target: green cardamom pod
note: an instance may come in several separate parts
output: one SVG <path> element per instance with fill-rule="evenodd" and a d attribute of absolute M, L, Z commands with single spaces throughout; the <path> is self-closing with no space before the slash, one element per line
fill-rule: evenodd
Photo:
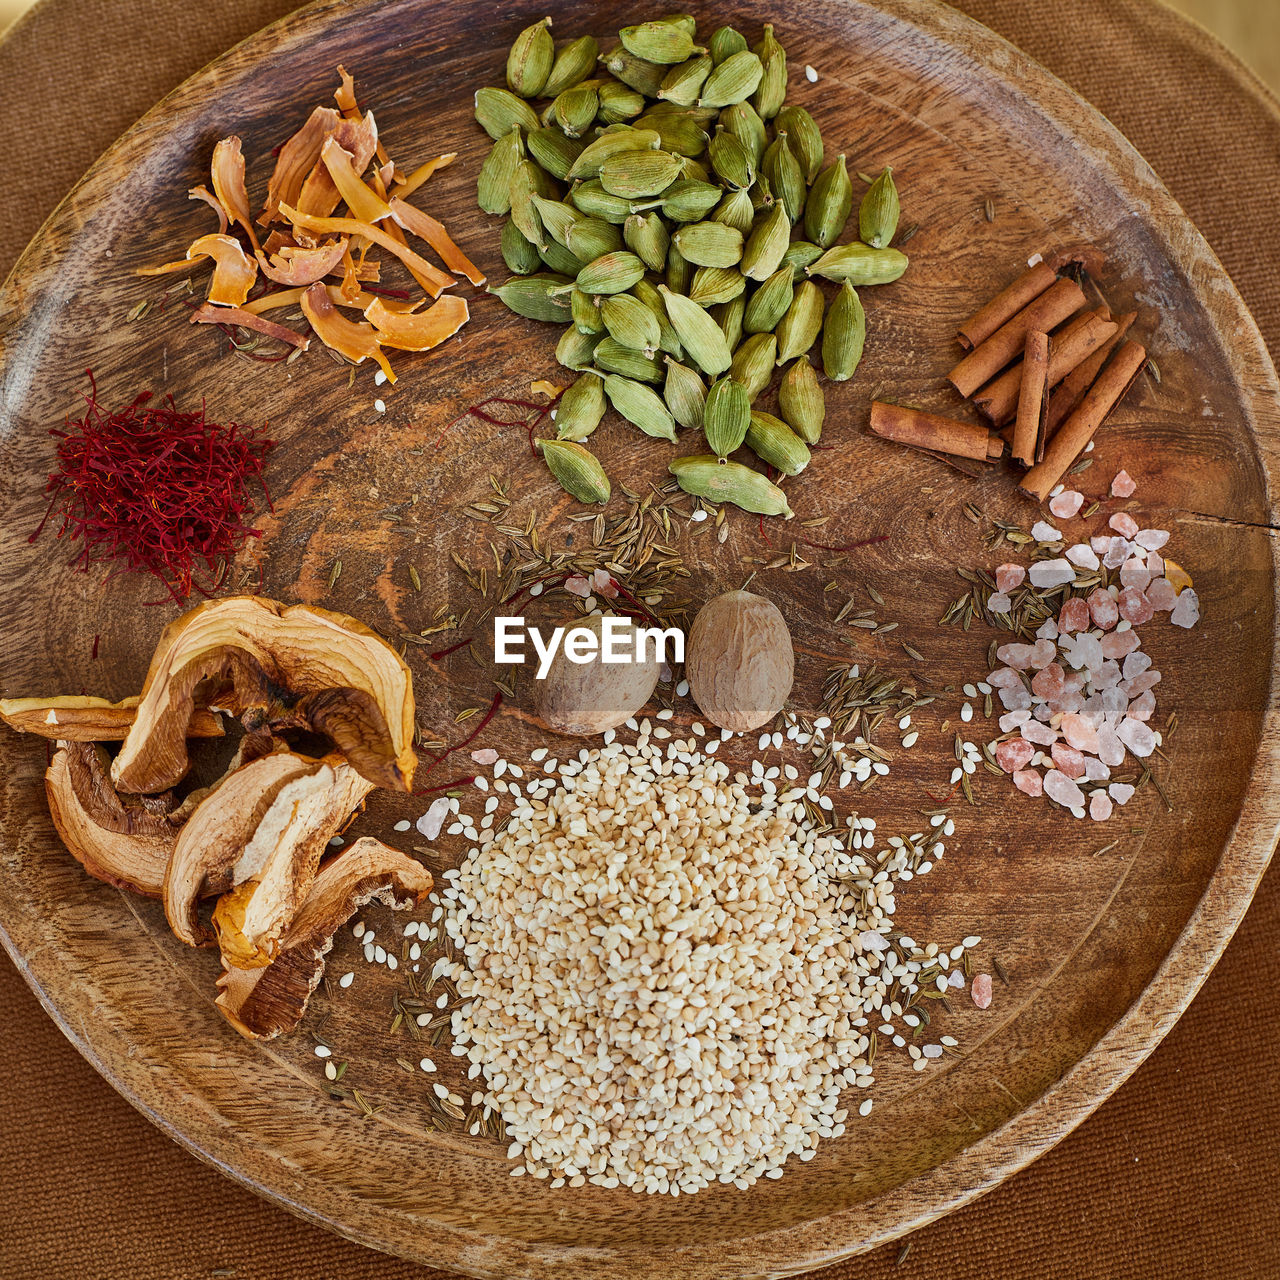
<path fill-rule="evenodd" d="M 659 346 L 661 335 L 657 319 L 651 310 L 637 298 L 629 294 L 617 294 L 604 297 L 600 305 L 601 317 L 611 337 L 624 346 L 640 352 L 647 356 L 653 356 Z"/>
<path fill-rule="evenodd" d="M 678 335 L 671 324 L 663 298 L 657 287 L 646 279 L 642 279 L 633 287 L 632 294 L 653 313 L 659 328 L 659 349 L 679 360 L 683 358 L 683 348 Z"/>
<path fill-rule="evenodd" d="M 658 93 L 658 98 L 686 107 L 694 105 L 704 83 L 712 70 L 713 64 L 709 56 L 702 54 L 672 68 L 664 77 Z"/>
<path fill-rule="evenodd" d="M 566 492 L 583 503 L 607 503 L 611 494 L 610 482 L 599 461 L 582 445 L 573 441 L 545 439 L 538 442 L 548 467 Z"/>
<path fill-rule="evenodd" d="M 675 233 L 672 239 L 686 260 L 698 266 L 729 267 L 736 265 L 740 261 L 744 242 L 742 233 L 731 227 L 711 221 L 684 224 Z"/>
<path fill-rule="evenodd" d="M 623 235 L 627 247 L 637 254 L 650 270 L 661 271 L 665 265 L 670 239 L 666 226 L 655 212 L 646 215 L 636 214 L 629 216 L 623 226 Z"/>
<path fill-rule="evenodd" d="M 586 35 L 567 43 L 555 56 L 550 72 L 541 90 L 543 96 L 554 99 L 561 93 L 588 78 L 594 68 L 598 54 L 598 44 L 594 36 Z"/>
<path fill-rule="evenodd" d="M 595 350 L 594 357 L 595 367 L 607 374 L 614 374 L 638 381 L 660 384 L 664 381 L 665 370 L 655 356 L 646 354 L 618 341 L 612 337 L 606 337 L 600 341 Z"/>
<path fill-rule="evenodd" d="M 600 311 L 600 301 L 592 295 L 584 292 L 577 287 L 570 292 L 570 307 L 571 317 L 575 326 L 582 334 L 599 336 L 604 333 L 605 327 Z"/>
<path fill-rule="evenodd" d="M 784 264 L 754 291 L 747 304 L 744 319 L 744 329 L 748 334 L 772 333 L 776 328 L 790 306 L 794 295 L 794 283 L 792 269 Z"/>
<path fill-rule="evenodd" d="M 787 210 L 788 217 L 793 224 L 798 222 L 803 212 L 807 194 L 806 182 L 799 162 L 788 144 L 786 132 L 779 132 L 777 138 L 767 149 L 762 162 L 762 169 L 768 179 L 773 192 Z"/>
<path fill-rule="evenodd" d="M 685 222 L 699 222 L 714 208 L 722 194 L 722 189 L 714 184 L 690 179 L 681 179 L 670 186 L 662 195 L 661 205 L 663 214 L 672 221 Z"/>
<path fill-rule="evenodd" d="M 660 104 L 665 110 L 655 108 L 645 112 L 637 121 L 637 127 L 658 131 L 663 149 L 688 158 L 695 158 L 705 151 L 708 139 L 706 131 L 693 114 L 675 107 L 671 104 Z"/>
<path fill-rule="evenodd" d="M 755 164 L 740 141 L 722 128 L 718 128 L 708 145 L 708 156 L 716 173 L 727 186 L 734 189 L 749 189 L 755 180 L 756 174 Z"/>
<path fill-rule="evenodd" d="M 682 157 L 682 180 L 693 181 L 704 184 L 712 182 L 712 174 L 703 162 L 686 157 Z"/>
<path fill-rule="evenodd" d="M 747 280 L 737 268 L 699 267 L 694 273 L 689 285 L 688 297 L 700 306 L 707 307 L 730 302 L 744 293 Z"/>
<path fill-rule="evenodd" d="M 579 442 L 590 436 L 598 426 L 606 409 L 606 400 L 603 387 L 603 379 L 594 372 L 584 371 L 561 395 L 555 410 L 555 420 L 558 439 Z"/>
<path fill-rule="evenodd" d="M 741 342 L 743 331 L 743 320 L 746 304 L 745 295 L 740 295 L 728 302 L 715 305 L 709 310 L 724 334 L 726 342 L 731 352 L 735 351 Z"/>
<path fill-rule="evenodd" d="M 762 173 L 758 173 L 756 182 L 750 191 L 754 208 L 757 213 L 771 211 L 776 202 L 767 176 Z"/>
<path fill-rule="evenodd" d="M 790 241 L 791 223 L 782 204 L 777 202 L 759 221 L 747 239 L 741 262 L 741 270 L 746 277 L 763 282 L 777 271 Z"/>
<path fill-rule="evenodd" d="M 694 269 L 686 261 L 674 246 L 668 252 L 667 266 L 664 277 L 667 287 L 677 293 L 687 293 Z"/>
<path fill-rule="evenodd" d="M 816 444 L 820 438 L 825 418 L 825 401 L 817 376 L 807 356 L 801 355 L 788 369 L 780 382 L 778 400 L 781 416 L 803 441 L 810 445 Z"/>
<path fill-rule="evenodd" d="M 777 350 L 777 340 L 773 333 L 759 333 L 749 337 L 736 349 L 730 369 L 730 376 L 745 388 L 749 402 L 754 402 L 768 385 L 774 369 Z"/>
<path fill-rule="evenodd" d="M 605 391 L 612 406 L 619 414 L 646 434 L 675 442 L 675 422 L 661 397 L 650 388 L 641 383 L 617 374 L 610 374 L 604 380 Z"/>
<path fill-rule="evenodd" d="M 754 221 L 754 208 L 748 191 L 740 190 L 726 192 L 711 214 L 711 220 L 734 228 L 745 237 L 750 231 Z"/>
<path fill-rule="evenodd" d="M 757 53 L 744 50 L 733 54 L 718 64 L 707 79 L 697 104 L 704 107 L 719 109 L 744 102 L 760 88 L 766 69 Z"/>
<path fill-rule="evenodd" d="M 527 103 L 506 89 L 485 86 L 475 93 L 475 119 L 495 141 L 506 136 L 517 126 L 529 134 L 539 127 L 538 117 Z"/>
<path fill-rule="evenodd" d="M 773 415 L 753 410 L 750 415 L 748 429 L 745 436 L 745 442 L 762 461 L 788 476 L 798 475 L 809 463 L 811 455 L 806 443 L 783 422 Z"/>
<path fill-rule="evenodd" d="M 556 352 L 557 361 L 563 366 L 575 371 L 581 371 L 589 369 L 592 363 L 595 349 L 601 340 L 598 334 L 581 332 L 576 325 L 570 325 L 564 331 L 557 345 Z"/>
<path fill-rule="evenodd" d="M 626 127 L 605 133 L 585 146 L 569 170 L 568 177 L 572 179 L 586 179 L 598 177 L 601 166 L 609 159 L 628 152 L 659 149 L 660 137 L 655 131 Z"/>
<path fill-rule="evenodd" d="M 864 309 L 852 284 L 846 279 L 830 308 L 823 337 L 822 350 L 823 367 L 827 377 L 833 381 L 844 381 L 852 377 L 860 361 L 865 341 L 866 325 Z"/>
<path fill-rule="evenodd" d="M 667 374 L 664 386 L 664 400 L 675 421 L 684 428 L 699 429 L 703 426 L 706 389 L 701 377 L 692 369 L 667 355 L 664 359 L 667 366 Z"/>
<path fill-rule="evenodd" d="M 555 98 L 548 114 L 569 138 L 578 138 L 592 126 L 599 108 L 598 82 L 586 81 L 564 91 Z"/>
<path fill-rule="evenodd" d="M 575 207 L 585 214 L 618 225 L 622 225 L 631 212 L 631 204 L 627 200 L 604 191 L 598 179 L 593 178 L 587 181 L 577 183 L 571 190 L 569 197 Z"/>
<path fill-rule="evenodd" d="M 800 164 L 807 184 L 812 184 L 822 166 L 824 151 L 821 133 L 811 114 L 802 106 L 786 106 L 779 112 L 774 121 L 777 133 L 786 135 L 788 143 Z"/>
<path fill-rule="evenodd" d="M 539 22 L 528 27 L 519 34 L 510 49 L 506 67 L 506 80 L 511 91 L 522 98 L 534 98 L 540 95 L 548 78 L 554 59 L 554 44 L 549 29 L 552 18 L 546 17 Z"/>
<path fill-rule="evenodd" d="M 610 294 L 624 292 L 630 289 L 644 275 L 644 264 L 637 256 L 624 249 L 607 253 L 583 266 L 577 275 L 576 287 L 585 293 L 600 294 Z"/>
<path fill-rule="evenodd" d="M 589 263 L 623 248 L 623 237 L 618 228 L 613 224 L 595 218 L 581 218 L 570 227 L 567 236 L 567 247 L 580 263 Z"/>
<path fill-rule="evenodd" d="M 599 90 L 600 109 L 599 114 L 601 120 L 607 125 L 622 123 L 633 119 L 638 116 L 645 110 L 646 102 L 643 95 L 623 84 L 611 81 L 602 85 Z"/>
<path fill-rule="evenodd" d="M 532 200 L 542 227 L 561 246 L 568 248 L 568 232 L 573 225 L 584 220 L 584 215 L 570 206 L 558 201 L 546 199 L 538 195 L 533 195 Z"/>
<path fill-rule="evenodd" d="M 714 377 L 725 372 L 731 364 L 731 355 L 722 332 L 714 320 L 701 305 L 663 286 L 659 286 L 672 324 L 689 359 L 705 373 Z"/>
<path fill-rule="evenodd" d="M 888 247 L 896 233 L 900 214 L 900 201 L 890 166 L 885 168 L 871 185 L 860 203 L 859 216 L 860 239 L 870 247 L 878 249 Z"/>
<path fill-rule="evenodd" d="M 696 37 L 696 20 L 694 16 L 686 13 L 675 13 L 662 16 L 658 21 L 677 25 L 686 31 L 691 38 Z"/>
<path fill-rule="evenodd" d="M 785 49 L 775 38 L 773 25 L 766 23 L 763 27 L 763 39 L 753 48 L 762 65 L 763 75 L 751 101 L 759 115 L 766 121 L 775 117 L 784 104 L 787 86 L 787 70 Z"/>
<path fill-rule="evenodd" d="M 845 154 L 841 153 L 833 164 L 820 173 L 813 184 L 805 210 L 804 224 L 807 237 L 825 249 L 830 247 L 842 233 L 852 207 L 852 185 L 847 171 Z"/>
<path fill-rule="evenodd" d="M 781 515 L 788 519 L 794 515 L 782 490 L 768 481 L 765 476 L 741 464 L 719 459 L 712 455 L 695 455 L 673 459 L 668 468 L 682 490 L 692 495 L 709 499 L 714 502 L 729 502 L 749 512 L 770 516 Z"/>
<path fill-rule="evenodd" d="M 743 444 L 750 421 L 750 401 L 745 386 L 729 377 L 723 377 L 713 383 L 707 392 L 704 411 L 703 430 L 708 446 L 717 457 L 725 458 Z"/>
<path fill-rule="evenodd" d="M 684 25 L 662 21 L 650 21 L 623 28 L 619 33 L 623 47 L 634 56 L 656 64 L 667 66 L 684 62 L 696 51 L 692 35 Z M 645 96 L 657 96 L 656 92 Z"/>
<path fill-rule="evenodd" d="M 714 31 L 708 41 L 708 51 L 715 65 L 719 65 L 735 54 L 748 49 L 746 39 L 735 28 L 728 26 L 721 26 Z"/>
<path fill-rule="evenodd" d="M 781 364 L 807 352 L 812 346 L 821 331 L 825 306 L 825 300 L 821 291 L 813 281 L 806 280 L 796 287 L 792 303 L 775 331 L 778 345 L 777 363 Z"/>
<path fill-rule="evenodd" d="M 581 144 L 555 128 L 541 128 L 530 134 L 528 140 L 528 152 L 538 164 L 556 179 L 567 180 L 571 168 L 583 149 Z"/>
<path fill-rule="evenodd" d="M 570 316 L 568 299 L 559 295 L 565 285 L 571 286 L 573 282 L 560 275 L 541 273 L 512 279 L 497 287 L 488 287 L 487 292 L 498 296 L 510 310 L 529 319 L 551 322 L 565 323 Z"/>
<path fill-rule="evenodd" d="M 523 160 L 517 164 L 510 188 L 510 216 L 525 237 L 541 250 L 545 246 L 546 238 L 542 224 L 534 202 L 539 195 L 538 180 L 539 167 L 531 161 Z"/>
<path fill-rule="evenodd" d="M 626 151 L 611 157 L 600 167 L 599 179 L 604 189 L 611 194 L 631 200 L 660 194 L 680 177 L 682 163 L 677 155 L 661 150 Z"/>
<path fill-rule="evenodd" d="M 768 142 L 765 124 L 750 103 L 744 101 L 724 108 L 718 118 L 719 124 L 725 131 L 738 139 L 755 165 L 759 166 Z"/>
<path fill-rule="evenodd" d="M 805 277 L 806 269 L 819 259 L 824 252 L 821 247 L 804 240 L 794 240 L 788 247 L 781 264 L 791 269 L 793 281 L 797 283 Z"/>
<path fill-rule="evenodd" d="M 806 270 L 807 274 L 839 283 L 848 282 L 857 287 L 889 283 L 899 278 L 908 267 L 908 257 L 898 250 L 890 248 L 876 249 L 856 241 L 829 249 Z"/>
<path fill-rule="evenodd" d="M 491 214 L 506 214 L 510 209 L 510 193 L 517 166 L 524 159 L 524 147 L 521 131 L 517 128 L 495 142 L 481 168 L 477 181 L 477 199 L 480 209 Z"/>
<path fill-rule="evenodd" d="M 620 44 L 601 58 L 604 68 L 626 86 L 647 98 L 655 98 L 668 68 L 664 65 L 638 57 Z"/>
<path fill-rule="evenodd" d="M 572 251 L 548 238 L 538 251 L 541 262 L 552 272 L 572 277 L 580 270 L 582 262 Z"/>
<path fill-rule="evenodd" d="M 541 262 L 537 247 L 527 239 L 512 220 L 508 218 L 504 223 L 501 239 L 501 250 L 505 263 L 512 272 L 518 275 L 528 275 L 540 270 Z"/>

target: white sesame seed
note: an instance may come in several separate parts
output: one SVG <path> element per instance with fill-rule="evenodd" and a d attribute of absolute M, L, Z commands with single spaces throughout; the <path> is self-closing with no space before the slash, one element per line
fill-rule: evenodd
<path fill-rule="evenodd" d="M 349 988 L 354 980 L 354 973 L 349 971 L 341 976 L 339 980 L 339 986 L 344 989 Z"/>
<path fill-rule="evenodd" d="M 320 1044 L 315 1046 L 314 1050 L 315 1056 L 322 1059 L 326 1059 L 330 1057 L 332 1052 L 328 1046 Z"/>
<path fill-rule="evenodd" d="M 816 83 L 818 80 L 818 73 L 815 68 L 810 65 L 805 65 L 805 75 L 807 80 L 811 83 Z"/>
<path fill-rule="evenodd" d="M 393 830 L 396 832 L 404 832 L 410 830 L 412 824 L 407 820 L 402 819 L 394 824 Z"/>
<path fill-rule="evenodd" d="M 379 413 L 384 413 L 386 409 L 385 402 L 381 399 L 376 399 L 374 403 L 374 408 Z"/>

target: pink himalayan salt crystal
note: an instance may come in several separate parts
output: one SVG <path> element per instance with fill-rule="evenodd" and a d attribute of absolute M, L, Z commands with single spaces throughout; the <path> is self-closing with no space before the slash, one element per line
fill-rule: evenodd
<path fill-rule="evenodd" d="M 997 567 L 995 571 L 995 580 L 998 591 L 1007 593 L 1017 589 L 1026 580 L 1026 570 L 1022 565 L 1014 563 L 1006 563 Z"/>
<path fill-rule="evenodd" d="M 1109 687 L 1101 692 L 1100 696 L 1105 720 L 1113 725 L 1123 718 L 1128 709 L 1128 695 L 1121 689 L 1117 687 Z"/>
<path fill-rule="evenodd" d="M 1194 590 L 1188 587 L 1179 594 L 1177 601 L 1170 614 L 1170 622 L 1177 626 L 1187 629 L 1194 627 L 1199 620 L 1200 614 L 1198 598 Z"/>
<path fill-rule="evenodd" d="M 565 580 L 564 586 L 565 590 L 584 599 L 592 593 L 591 581 L 583 575 L 574 575 Z"/>
<path fill-rule="evenodd" d="M 593 571 L 592 582 L 597 592 L 607 598 L 616 598 L 618 594 L 617 584 L 612 576 L 604 568 L 598 568 Z"/>
<path fill-rule="evenodd" d="M 993 988 L 990 974 L 982 973 L 975 976 L 972 982 L 971 995 L 974 1005 L 979 1009 L 986 1009 L 991 1005 Z"/>
<path fill-rule="evenodd" d="M 1120 687 L 1130 698 L 1135 697 L 1153 688 L 1161 679 L 1161 673 L 1157 670 L 1148 670 L 1122 682 Z"/>
<path fill-rule="evenodd" d="M 1085 802 L 1084 794 L 1072 779 L 1058 769 L 1050 769 L 1044 777 L 1044 793 L 1051 799 L 1067 808 L 1071 809 L 1083 806 Z"/>
<path fill-rule="evenodd" d="M 1010 612 L 1012 605 L 1012 601 L 1009 594 L 1002 592 L 994 592 L 987 598 L 987 608 L 994 614 L 1006 614 Z"/>
<path fill-rule="evenodd" d="M 1042 589 L 1047 589 L 1073 582 L 1075 577 L 1075 568 L 1066 558 L 1055 558 L 1035 562 L 1029 568 L 1029 578 L 1033 586 Z"/>
<path fill-rule="evenodd" d="M 1046 704 L 1054 714 L 1072 714 L 1080 712 L 1084 704 L 1084 698 L 1079 692 L 1067 691 L 1058 698 Z"/>
<path fill-rule="evenodd" d="M 1024 709 L 1032 707 L 1032 695 L 1024 688 L 1020 686 L 1016 688 L 999 689 L 998 694 L 1001 705 L 1007 711 Z"/>
<path fill-rule="evenodd" d="M 1112 801 L 1105 791 L 1098 789 L 1091 794 L 1089 802 L 1089 817 L 1096 821 L 1106 821 L 1112 816 L 1113 808 Z"/>
<path fill-rule="evenodd" d="M 1030 710 L 1022 709 L 1009 712 L 1001 716 L 998 723 L 1002 733 L 1009 733 L 1027 723 L 1031 717 Z"/>
<path fill-rule="evenodd" d="M 1108 523 L 1110 528 L 1128 539 L 1132 539 L 1139 530 L 1138 524 L 1128 513 L 1119 512 L 1110 517 Z"/>
<path fill-rule="evenodd" d="M 1049 504 L 1050 512 L 1056 517 L 1062 519 L 1069 519 L 1075 516 L 1082 508 L 1084 501 L 1084 495 L 1078 491 L 1066 490 L 1050 499 Z"/>
<path fill-rule="evenodd" d="M 1130 718 L 1144 722 L 1148 721 L 1155 712 L 1155 697 L 1153 691 L 1147 690 L 1139 694 L 1129 705 L 1127 713 Z"/>
<path fill-rule="evenodd" d="M 1000 768 L 1007 773 L 1014 773 L 1025 768 L 1035 753 L 1033 746 L 1021 736 L 998 743 L 995 749 L 996 761 Z"/>
<path fill-rule="evenodd" d="M 1172 583 L 1166 578 L 1161 576 L 1155 578 L 1146 590 L 1147 600 L 1155 611 L 1168 611 L 1174 608 L 1178 598 L 1176 590 Z"/>
<path fill-rule="evenodd" d="M 1032 720 L 1022 726 L 1022 734 L 1028 741 L 1040 746 L 1050 746 L 1058 740 L 1057 730 L 1046 724 L 1036 720 Z"/>
<path fill-rule="evenodd" d="M 1062 646 L 1063 654 L 1071 665 L 1078 670 L 1082 668 L 1094 670 L 1101 665 L 1103 658 L 1099 639 L 1089 632 L 1081 632 L 1065 639 Z"/>
<path fill-rule="evenodd" d="M 1065 556 L 1070 562 L 1078 567 L 1091 571 L 1099 569 L 1101 562 L 1097 554 L 1089 544 L 1081 543 L 1068 548 L 1065 552 Z"/>
<path fill-rule="evenodd" d="M 1110 769 L 1094 756 L 1085 756 L 1085 779 L 1091 781 L 1103 781 L 1110 778 Z"/>
<path fill-rule="evenodd" d="M 1127 587 L 1120 592 L 1116 602 L 1121 616 L 1135 626 L 1143 624 L 1152 618 L 1154 611 L 1143 591 L 1135 587 Z"/>
<path fill-rule="evenodd" d="M 470 752 L 470 758 L 476 763 L 483 766 L 489 766 L 495 764 L 499 758 L 499 754 L 496 749 L 490 748 L 485 748 Z"/>
<path fill-rule="evenodd" d="M 1122 469 L 1113 478 L 1110 491 L 1113 497 L 1127 498 L 1132 496 L 1136 490 L 1136 484 L 1127 471 Z"/>
<path fill-rule="evenodd" d="M 1166 545 L 1171 535 L 1169 531 L 1156 529 L 1141 529 L 1134 535 L 1133 540 L 1143 549 L 1149 551 L 1157 551 Z"/>
<path fill-rule="evenodd" d="M 1086 598 L 1087 607 L 1095 626 L 1107 631 L 1114 627 L 1119 619 L 1119 610 L 1116 602 L 1105 588 L 1098 586 Z"/>
<path fill-rule="evenodd" d="M 1025 769 L 1014 772 L 1013 781 L 1018 790 L 1031 797 L 1040 797 L 1043 793 L 1043 784 L 1039 772 L 1034 769 Z"/>
<path fill-rule="evenodd" d="M 1052 543 L 1061 540 L 1061 532 L 1044 520 L 1039 520 L 1032 525 L 1031 536 L 1038 542 Z"/>
<path fill-rule="evenodd" d="M 1155 748 L 1155 739 L 1153 731 L 1144 723 L 1127 717 L 1118 727 L 1116 732 L 1121 741 L 1140 759 L 1151 755 Z"/>
<path fill-rule="evenodd" d="M 1060 696 L 1064 689 L 1065 675 L 1063 668 L 1057 663 L 1053 662 L 1038 672 L 1032 679 L 1032 693 L 1046 701 L 1052 700 Z"/>
<path fill-rule="evenodd" d="M 1031 667 L 1034 654 L 1034 650 L 1032 645 L 1011 642 L 997 648 L 996 657 L 1014 671 L 1024 671 Z M 1012 682 L 1005 682 L 995 687 L 1008 687 Z"/>
<path fill-rule="evenodd" d="M 1132 555 L 1135 545 L 1125 538 L 1117 536 L 1112 538 L 1110 546 L 1103 556 L 1102 561 L 1103 567 L 1110 569 L 1118 568 Z"/>
<path fill-rule="evenodd" d="M 1007 666 L 993 670 L 989 674 L 986 681 L 995 689 L 1021 687 L 1021 678 L 1017 671 Z"/>
<path fill-rule="evenodd" d="M 1151 581 L 1151 573 L 1147 567 L 1145 558 L 1131 557 L 1120 566 L 1120 581 L 1122 588 L 1132 587 L 1144 591 Z"/>
<path fill-rule="evenodd" d="M 1125 748 L 1116 731 L 1111 725 L 1105 724 L 1098 727 L 1098 737 L 1099 741 L 1098 756 L 1103 763 L 1112 768 L 1120 766 L 1124 762 L 1125 756 Z"/>
<path fill-rule="evenodd" d="M 1153 580 L 1163 577 L 1165 572 L 1164 560 L 1157 551 L 1149 551 L 1146 557 L 1146 565 L 1148 572 Z"/>
<path fill-rule="evenodd" d="M 1057 655 L 1057 648 L 1051 639 L 1040 637 L 1032 647 L 1031 666 L 1036 669 L 1042 669 L 1051 663 Z"/>
<path fill-rule="evenodd" d="M 1058 770 L 1072 780 L 1085 777 L 1085 756 L 1079 751 L 1063 743 L 1055 743 L 1051 749 L 1051 754 L 1054 764 Z"/>
<path fill-rule="evenodd" d="M 1122 672 L 1124 679 L 1130 680 L 1150 668 L 1152 664 L 1152 660 L 1149 654 L 1139 651 L 1134 651 L 1125 657 Z"/>
<path fill-rule="evenodd" d="M 1053 618 L 1047 618 L 1035 632 L 1037 639 L 1043 639 L 1056 640 L 1059 634 L 1056 622 Z"/>
<path fill-rule="evenodd" d="M 445 821 L 451 810 L 449 797 L 442 796 L 433 801 L 424 814 L 419 817 L 415 825 L 418 832 L 428 840 L 433 840 L 438 837 Z"/>
<path fill-rule="evenodd" d="M 1096 554 L 1100 556 L 1106 553 L 1110 549 L 1114 538 L 1110 535 L 1103 534 L 1090 536 L 1089 544 L 1091 548 Z"/>
<path fill-rule="evenodd" d="M 1100 642 L 1104 658 L 1109 659 L 1118 659 L 1137 649 L 1141 643 L 1140 637 L 1130 629 L 1110 632 L 1102 637 Z"/>
<path fill-rule="evenodd" d="M 1064 603 L 1058 619 L 1058 626 L 1060 634 L 1086 630 L 1090 625 L 1090 617 L 1089 608 L 1084 597 L 1073 597 Z"/>
<path fill-rule="evenodd" d="M 1107 790 L 1110 797 L 1116 804 L 1123 806 L 1131 799 L 1136 789 L 1133 785 L 1119 782 L 1109 784 Z"/>
<path fill-rule="evenodd" d="M 1059 726 L 1061 732 L 1067 743 L 1078 751 L 1085 752 L 1096 752 L 1098 745 L 1097 728 L 1088 720 L 1080 714 L 1070 714 L 1064 716 Z"/>

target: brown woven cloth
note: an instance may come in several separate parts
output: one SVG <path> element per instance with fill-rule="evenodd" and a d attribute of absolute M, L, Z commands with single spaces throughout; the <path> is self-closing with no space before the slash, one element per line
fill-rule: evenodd
<path fill-rule="evenodd" d="M 825 1280 L 977 1280 L 1190 1280 L 1280 1276 L 1280 866 L 1270 873 L 1236 938 L 1199 997 L 1159 1050 L 1097 1114 L 1052 1152 L 976 1204 L 916 1233 L 900 1266 L 899 1244 L 816 1273 Z M 232 1275 L 236 1280 L 425 1277 L 439 1275 L 361 1248 L 288 1216 L 193 1159 L 136 1113 L 80 1058 L 43 1012 L 7 959 L 0 959 L 0 1279 L 183 1280 Z M 1280 104 L 1210 37 L 1150 0 L 1071 0 L 1049 8 L 1032 0 L 966 0 L 960 7 L 1032 54 L 1102 110 L 1136 144 L 1214 247 L 1252 309 L 1274 356 L 1280 353 L 1280 238 L 1275 233 L 1274 198 L 1280 187 Z M 0 45 L 0 137 L 4 137 L 0 275 L 92 159 L 159 97 L 220 52 L 293 7 L 289 0 L 44 0 Z"/>

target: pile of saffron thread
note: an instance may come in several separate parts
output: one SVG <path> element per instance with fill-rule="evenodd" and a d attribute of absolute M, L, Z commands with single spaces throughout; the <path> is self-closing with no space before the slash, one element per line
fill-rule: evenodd
<path fill-rule="evenodd" d="M 270 498 L 262 478 L 265 457 L 275 442 L 261 437 L 262 429 L 207 421 L 203 404 L 198 412 L 179 412 L 171 395 L 153 405 L 151 392 L 143 392 L 124 408 L 110 411 L 99 402 L 94 376 L 90 370 L 85 416 L 49 433 L 57 439 L 57 468 L 47 481 L 48 509 L 29 541 L 34 542 L 51 519 L 62 518 L 57 536 L 82 544 L 72 562 L 87 572 L 91 563 L 123 562 L 115 572 L 146 572 L 156 577 L 179 603 L 196 591 L 206 596 L 220 584 L 228 561 L 260 531 L 249 523 L 255 506 L 247 486 L 256 481 L 270 510 Z"/>

